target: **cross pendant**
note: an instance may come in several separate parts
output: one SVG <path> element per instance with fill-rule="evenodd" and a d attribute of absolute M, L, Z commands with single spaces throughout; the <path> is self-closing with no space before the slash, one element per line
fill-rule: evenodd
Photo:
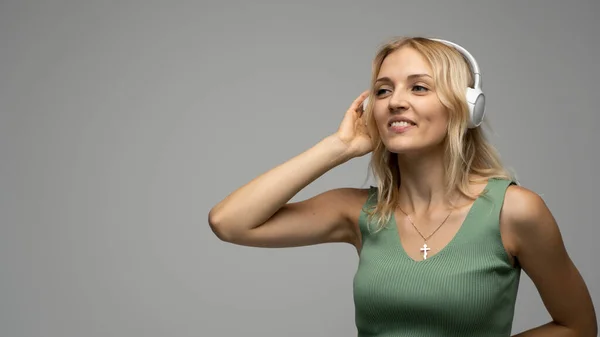
<path fill-rule="evenodd" d="M 432 249 L 428 248 L 427 244 L 425 242 L 422 248 L 420 248 L 421 253 L 422 251 L 423 253 L 423 258 L 424 260 L 427 259 L 428 251 Z"/>

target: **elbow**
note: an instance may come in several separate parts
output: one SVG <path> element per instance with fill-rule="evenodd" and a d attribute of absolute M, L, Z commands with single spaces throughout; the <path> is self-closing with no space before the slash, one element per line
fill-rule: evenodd
<path fill-rule="evenodd" d="M 588 323 L 588 324 L 583 325 L 583 324 L 578 327 L 574 327 L 570 329 L 572 333 L 573 336 L 580 337 L 597 337 L 598 335 L 598 328 L 595 318 L 593 321 Z"/>
<path fill-rule="evenodd" d="M 208 220 L 209 226 L 211 230 L 219 240 L 227 242 L 231 242 L 231 236 L 228 230 L 226 230 L 226 226 L 224 225 L 221 217 L 218 212 L 217 213 L 213 207 L 208 214 Z"/>
<path fill-rule="evenodd" d="M 577 335 L 579 336 L 586 337 L 597 337 L 598 335 L 598 325 L 595 313 L 595 311 L 592 307 L 592 313 L 589 320 L 587 324 L 579 330 L 581 332 Z"/>
<path fill-rule="evenodd" d="M 596 328 L 592 328 L 585 330 L 580 331 L 579 333 L 575 334 L 575 336 L 586 337 L 596 337 L 598 336 L 598 332 L 597 327 Z"/>
<path fill-rule="evenodd" d="M 236 230 L 234 225 L 224 217 L 222 212 L 216 211 L 213 207 L 208 215 L 208 222 L 211 230 L 216 237 L 220 240 L 224 242 L 231 243 L 236 243 L 240 236 L 239 230 Z"/>
<path fill-rule="evenodd" d="M 211 209 L 208 214 L 208 223 L 213 234 L 221 241 L 238 245 L 249 245 L 254 235 L 254 228 L 259 227 L 253 225 L 254 222 L 250 221 L 249 218 L 239 214 L 241 212 L 235 212 L 229 210 L 225 211 L 217 206 Z"/>

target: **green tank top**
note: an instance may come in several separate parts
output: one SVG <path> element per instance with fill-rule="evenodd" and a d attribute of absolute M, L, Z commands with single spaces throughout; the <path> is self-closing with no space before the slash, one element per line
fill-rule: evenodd
<path fill-rule="evenodd" d="M 379 232 L 370 232 L 365 210 L 361 212 L 359 223 L 362 236 L 362 246 L 357 270 L 353 282 L 356 326 L 358 330 L 358 337 L 433 337 L 510 336 L 521 268 L 512 266 L 501 240 L 499 225 L 499 216 L 507 187 L 515 182 L 499 179 L 489 179 L 486 188 L 487 193 L 475 200 L 458 232 L 448 245 L 434 255 L 422 261 L 416 261 L 407 255 L 400 242 L 394 218 Z M 376 203 L 377 189 L 371 186 L 365 206 L 369 207 Z M 369 227 L 375 229 L 374 223 Z"/>

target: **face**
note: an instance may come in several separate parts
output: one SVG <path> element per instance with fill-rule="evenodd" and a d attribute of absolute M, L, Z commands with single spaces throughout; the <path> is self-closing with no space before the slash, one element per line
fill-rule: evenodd
<path fill-rule="evenodd" d="M 418 52 L 411 48 L 404 47 L 388 55 L 383 62 L 374 89 L 374 105 L 373 116 L 378 128 L 383 143 L 390 152 L 399 153 L 419 152 L 440 147 L 447 132 L 448 120 L 448 111 L 441 103 L 437 95 L 434 83 L 432 70 L 425 59 Z"/>

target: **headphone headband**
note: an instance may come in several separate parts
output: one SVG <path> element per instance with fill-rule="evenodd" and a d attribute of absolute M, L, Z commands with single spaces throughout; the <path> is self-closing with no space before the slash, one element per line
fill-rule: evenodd
<path fill-rule="evenodd" d="M 453 42 L 441 39 L 432 38 L 429 40 L 434 40 L 454 48 L 456 50 L 466 59 L 470 66 L 474 81 L 473 87 L 466 88 L 466 99 L 469 110 L 469 119 L 468 128 L 477 128 L 482 122 L 485 115 L 485 96 L 482 90 L 480 67 L 472 54 L 463 47 Z"/>
<path fill-rule="evenodd" d="M 480 89 L 482 88 L 481 81 L 481 74 L 479 66 L 476 60 L 470 52 L 463 47 L 453 42 L 441 39 L 433 38 L 429 39 L 440 42 L 454 48 L 462 54 L 467 60 L 471 67 L 471 70 L 473 74 L 474 79 L 474 83 L 473 88 Z"/>

